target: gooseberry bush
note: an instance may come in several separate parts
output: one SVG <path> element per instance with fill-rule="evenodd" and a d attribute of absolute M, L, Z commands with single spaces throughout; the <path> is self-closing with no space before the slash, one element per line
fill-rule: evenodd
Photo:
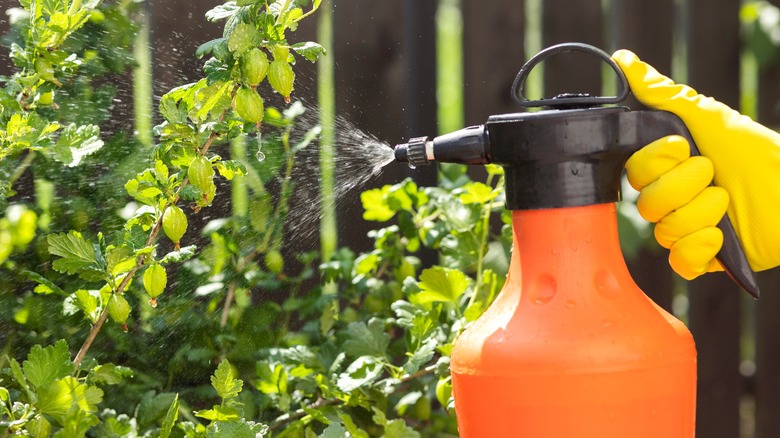
<path fill-rule="evenodd" d="M 306 107 L 293 99 L 296 65 L 327 55 L 318 43 L 292 41 L 299 22 L 315 14 L 322 0 L 242 0 L 225 2 L 207 13 L 206 19 L 224 25 L 224 36 L 202 44 L 194 55 L 204 60 L 202 80 L 176 87 L 159 99 L 155 146 L 147 150 L 127 132 L 101 133 L 101 127 L 112 126 L 111 103 L 117 92 L 110 79 L 128 75 L 138 2 L 89 0 L 21 0 L 8 41 L 16 72 L 2 80 L 0 99 L 0 274 L 5 280 L 0 286 L 0 436 L 111 437 L 405 437 L 457 435 L 448 365 L 454 339 L 491 303 L 503 284 L 511 238 L 503 207 L 502 170 L 489 165 L 485 182 L 474 182 L 457 166 L 445 169 L 439 187 L 418 187 L 411 179 L 360 194 L 366 220 L 377 222 L 371 252 L 359 253 L 344 247 L 326 261 L 314 251 L 291 253 L 287 225 L 296 187 L 295 172 L 300 152 L 316 147 L 320 128 L 305 122 Z M 421 266 L 420 254 L 426 251 L 439 257 L 436 266 Z"/>

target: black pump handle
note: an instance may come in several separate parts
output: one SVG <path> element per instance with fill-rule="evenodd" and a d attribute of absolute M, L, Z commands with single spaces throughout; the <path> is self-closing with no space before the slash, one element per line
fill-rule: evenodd
<path fill-rule="evenodd" d="M 594 106 L 606 104 L 615 104 L 621 102 L 627 98 L 629 91 L 628 82 L 623 72 L 607 53 L 594 46 L 582 43 L 571 42 L 551 46 L 541 51 L 528 60 L 519 71 L 512 85 L 511 92 L 513 99 L 525 108 L 536 107 L 551 107 Z M 618 77 L 619 83 L 618 94 L 613 96 L 568 95 L 564 98 L 546 98 L 538 100 L 529 100 L 523 94 L 525 82 L 532 69 L 542 61 L 560 52 L 580 52 L 596 56 L 609 65 Z"/>
<path fill-rule="evenodd" d="M 688 141 L 691 151 L 691 156 L 701 155 L 686 125 L 677 115 L 664 111 L 632 111 L 620 115 L 623 119 L 629 122 L 627 126 L 633 126 L 636 131 L 632 143 L 639 145 L 645 145 L 664 136 L 674 134 L 680 135 Z M 759 297 L 759 289 L 755 275 L 750 266 L 744 250 L 728 215 L 724 215 L 716 227 L 722 231 L 724 242 L 716 257 L 732 280 L 755 298 Z"/>

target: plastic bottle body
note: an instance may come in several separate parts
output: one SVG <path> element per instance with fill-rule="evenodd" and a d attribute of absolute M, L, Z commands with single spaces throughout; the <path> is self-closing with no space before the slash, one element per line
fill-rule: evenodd
<path fill-rule="evenodd" d="M 616 437 L 651 438 L 690 438 L 695 434 L 696 352 L 692 337 L 685 326 L 646 297 L 631 279 L 619 248 L 615 204 L 600 204 L 582 207 L 513 212 L 514 250 L 508 279 L 502 292 L 485 314 L 461 335 L 454 347 L 451 366 L 456 409 L 461 437 L 606 438 Z"/>

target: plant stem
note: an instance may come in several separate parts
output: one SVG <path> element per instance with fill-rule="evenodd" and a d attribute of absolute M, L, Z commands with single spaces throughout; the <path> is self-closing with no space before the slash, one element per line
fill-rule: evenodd
<path fill-rule="evenodd" d="M 29 150 L 27 154 L 16 169 L 9 179 L 9 186 L 12 186 L 24 173 L 31 164 L 36 154 L 34 150 Z"/>
<path fill-rule="evenodd" d="M 74 360 L 75 369 L 74 374 L 78 372 L 79 367 L 107 318 L 108 314 L 106 306 L 103 310 L 98 320 L 92 327 L 85 341 L 82 345 Z M 135 274 L 143 265 L 146 258 L 146 254 L 141 254 L 138 257 L 134 266 L 126 275 L 114 293 L 122 294 L 132 278 Z M 164 210 L 157 219 L 145 245 L 147 247 L 153 244 L 162 228 Z M 217 137 L 216 133 L 212 132 L 202 147 L 200 154 L 204 155 Z M 177 190 L 174 200 L 170 205 L 175 205 L 178 201 L 181 190 L 188 185 L 189 180 L 186 177 Z M 223 120 L 226 115 L 227 111 L 224 111 L 219 120 Z"/>
<path fill-rule="evenodd" d="M 141 24 L 134 42 L 133 51 L 133 56 L 136 61 L 136 65 L 133 69 L 133 97 L 134 127 L 138 141 L 146 148 L 151 148 L 153 141 L 153 113 L 152 67 L 152 56 L 149 44 L 150 24 L 148 2 L 145 2 L 143 10 L 140 15 L 139 20 Z"/>
<path fill-rule="evenodd" d="M 320 124 L 322 129 L 319 142 L 320 160 L 321 221 L 320 226 L 320 237 L 321 257 L 322 261 L 328 261 L 336 251 L 338 244 L 338 236 L 336 218 L 335 195 L 334 145 L 335 141 L 335 91 L 333 41 L 333 9 L 332 2 L 324 0 L 318 22 L 318 39 L 328 53 L 328 56 L 322 57 L 317 64 L 318 68 L 318 101 L 320 108 Z"/>
<path fill-rule="evenodd" d="M 235 295 L 236 283 L 232 281 L 229 285 L 227 294 L 221 317 L 220 324 L 220 328 L 224 328 L 227 323 L 230 308 Z"/>
<path fill-rule="evenodd" d="M 92 327 L 86 339 L 79 350 L 74 361 L 75 368 L 74 375 L 78 372 L 79 367 L 100 330 L 108 317 L 108 307 L 106 306 L 102 311 L 98 321 Z M 118 294 L 122 294 L 137 271 L 143 266 L 147 254 L 139 255 L 133 268 L 127 274 L 119 285 L 114 293 Z M 149 246 L 154 242 L 162 227 L 162 222 L 163 212 L 155 224 L 149 237 L 146 242 L 145 246 Z M 182 184 L 181 188 L 186 184 Z"/>
<path fill-rule="evenodd" d="M 320 399 L 305 408 L 307 409 L 302 408 L 290 413 L 280 416 L 269 426 L 269 430 L 273 431 L 293 421 L 303 418 L 307 414 L 306 410 L 314 410 L 329 406 L 344 404 L 344 400 L 334 398 L 332 399 Z M 413 374 L 398 380 L 398 385 L 405 383 L 423 376 L 435 373 L 439 366 L 435 364 L 427 367 Z M 389 379 L 384 379 L 376 382 L 375 386 L 379 386 L 387 382 Z"/>

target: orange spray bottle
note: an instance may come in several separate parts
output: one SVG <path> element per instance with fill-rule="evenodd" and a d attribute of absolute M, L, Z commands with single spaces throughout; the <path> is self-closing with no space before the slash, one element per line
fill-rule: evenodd
<path fill-rule="evenodd" d="M 486 124 L 468 128 L 428 140 L 425 136 L 395 147 L 396 159 L 418 165 L 439 161 L 471 164 L 496 163 L 505 167 L 507 206 L 512 212 L 514 244 L 507 282 L 492 306 L 459 337 L 452 352 L 451 371 L 459 431 L 462 437 L 595 438 L 691 438 L 695 431 L 696 353 L 692 336 L 685 326 L 646 297 L 630 277 L 619 246 L 615 202 L 619 200 L 620 178 L 624 163 L 633 152 L 651 141 L 670 134 L 684 135 L 698 153 L 683 122 L 671 113 L 652 111 L 632 111 L 623 107 L 595 107 L 601 104 L 622 102 L 629 89 L 620 69 L 599 48 L 571 42 L 541 51 L 522 68 L 513 87 L 513 96 L 525 106 L 546 106 L 556 108 L 545 111 L 491 116 Z M 620 77 L 620 91 L 616 97 L 568 95 L 532 103 L 522 97 L 522 85 L 530 70 L 544 58 L 565 51 L 579 51 L 600 56 Z M 755 279 L 727 217 L 718 225 L 724 233 L 724 246 L 717 257 L 732 276 L 749 293 L 758 296 Z"/>

